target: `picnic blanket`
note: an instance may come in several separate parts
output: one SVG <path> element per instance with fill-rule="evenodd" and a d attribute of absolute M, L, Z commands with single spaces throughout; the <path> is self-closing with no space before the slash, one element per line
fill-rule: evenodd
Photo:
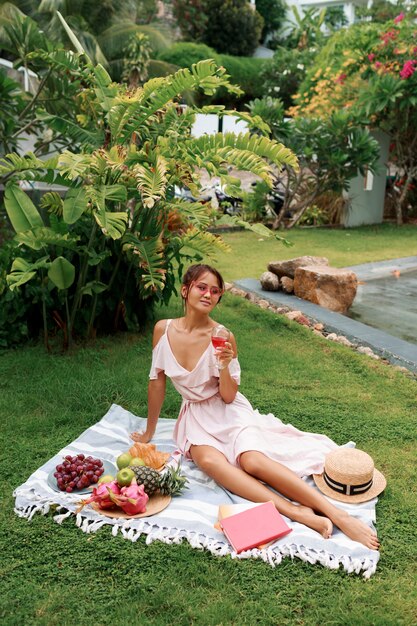
<path fill-rule="evenodd" d="M 351 540 L 336 528 L 331 539 L 324 540 L 320 534 L 303 525 L 284 518 L 294 531 L 264 549 L 253 549 L 238 554 L 234 552 L 223 533 L 215 528 L 219 504 L 245 503 L 245 500 L 225 490 L 196 467 L 192 461 L 181 458 L 181 469 L 188 479 L 188 488 L 179 497 L 174 497 L 168 507 L 159 513 L 150 517 L 134 519 L 115 519 L 104 516 L 87 506 L 79 513 L 75 512 L 81 495 L 54 491 L 47 483 L 48 476 L 64 455 L 82 453 L 113 462 L 116 457 L 131 446 L 130 433 L 145 427 L 146 420 L 138 417 L 117 405 L 112 405 L 107 414 L 31 475 L 29 479 L 15 490 L 15 513 L 19 516 L 31 520 L 36 513 L 46 514 L 52 509 L 54 520 L 59 524 L 74 514 L 77 526 L 86 533 L 94 533 L 105 524 L 112 525 L 112 535 L 120 534 L 134 543 L 142 534 L 146 535 L 147 545 L 156 540 L 166 543 L 180 543 L 185 540 L 194 548 L 205 549 L 218 556 L 228 555 L 236 559 L 256 558 L 261 559 L 272 566 L 278 565 L 284 557 L 297 558 L 312 564 L 317 563 L 331 569 L 337 569 L 341 566 L 346 572 L 362 573 L 368 579 L 376 570 L 379 553 Z M 160 450 L 172 452 L 172 464 L 181 457 L 171 437 L 176 420 L 160 418 L 153 441 Z M 371 526 L 375 520 L 375 500 L 360 504 L 336 504 Z"/>

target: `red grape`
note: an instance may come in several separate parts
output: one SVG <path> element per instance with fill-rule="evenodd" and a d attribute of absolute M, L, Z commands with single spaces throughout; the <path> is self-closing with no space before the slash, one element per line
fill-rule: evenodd
<path fill-rule="evenodd" d="M 75 489 L 82 489 L 88 487 L 97 483 L 100 476 L 104 473 L 103 462 L 99 459 L 94 458 L 81 453 L 73 456 L 67 454 L 60 463 L 55 468 L 54 476 L 56 479 L 58 488 L 62 491 L 70 493 Z"/>

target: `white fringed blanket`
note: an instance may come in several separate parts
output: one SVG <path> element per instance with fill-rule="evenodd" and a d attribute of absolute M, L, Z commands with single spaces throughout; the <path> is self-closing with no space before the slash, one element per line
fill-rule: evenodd
<path fill-rule="evenodd" d="M 331 539 L 326 540 L 318 533 L 301 524 L 287 520 L 293 531 L 264 550 L 255 549 L 238 554 L 234 552 L 222 533 L 214 528 L 220 504 L 240 503 L 245 501 L 222 488 L 202 472 L 190 461 L 182 460 L 182 470 L 189 480 L 188 487 L 180 497 L 174 497 L 168 507 L 159 514 L 146 518 L 124 520 L 106 517 L 86 506 L 81 513 L 75 514 L 80 495 L 68 494 L 54 491 L 47 483 L 48 474 L 66 454 L 84 453 L 114 462 L 117 456 L 128 449 L 132 443 L 128 434 L 145 426 L 145 420 L 137 417 L 117 405 L 113 405 L 105 416 L 96 424 L 87 429 L 81 436 L 61 451 L 33 474 L 26 482 L 15 490 L 15 511 L 18 516 L 31 520 L 35 513 L 47 514 L 52 505 L 56 505 L 54 520 L 59 524 L 70 515 L 76 515 L 76 524 L 86 533 L 96 532 L 101 526 L 108 524 L 113 526 L 113 536 L 120 532 L 126 538 L 134 542 L 144 533 L 148 544 L 156 540 L 166 543 L 180 543 L 185 539 L 192 547 L 209 550 L 212 554 L 220 556 L 229 555 L 234 559 L 254 558 L 261 559 L 273 566 L 278 565 L 284 557 L 296 557 L 313 564 L 318 563 L 331 569 L 338 569 L 341 565 L 346 572 L 362 573 L 368 579 L 376 570 L 379 553 L 350 540 L 336 529 Z M 172 435 L 175 420 L 161 419 L 158 424 L 157 431 L 153 441 L 160 449 L 172 452 L 176 456 Z M 354 505 L 335 503 L 372 526 L 375 519 L 375 506 L 377 499 L 363 504 Z"/>

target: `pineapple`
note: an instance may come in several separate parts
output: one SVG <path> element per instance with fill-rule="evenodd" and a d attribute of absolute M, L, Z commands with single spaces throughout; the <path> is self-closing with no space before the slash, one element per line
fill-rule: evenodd
<path fill-rule="evenodd" d="M 135 474 L 137 484 L 139 485 L 143 484 L 144 489 L 148 496 L 152 496 L 155 492 L 159 491 L 163 495 L 179 495 L 186 486 L 185 483 L 189 481 L 186 477 L 180 474 L 180 466 L 176 469 L 170 467 L 162 474 L 150 467 L 146 466 L 131 466 L 130 469 L 132 469 Z"/>

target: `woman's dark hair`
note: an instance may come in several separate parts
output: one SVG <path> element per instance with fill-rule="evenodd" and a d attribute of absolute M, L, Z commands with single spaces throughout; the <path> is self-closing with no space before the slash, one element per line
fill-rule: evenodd
<path fill-rule="evenodd" d="M 182 296 L 185 301 L 188 295 L 188 291 L 192 284 L 198 280 L 202 275 L 208 272 L 215 276 L 217 280 L 219 287 L 223 293 L 225 286 L 224 279 L 218 270 L 213 267 L 209 265 L 203 264 L 194 264 L 189 267 L 183 277 L 182 282 L 182 286 L 186 287 L 187 291 L 186 296 Z M 220 303 L 221 298 L 220 296 L 219 301 Z"/>

